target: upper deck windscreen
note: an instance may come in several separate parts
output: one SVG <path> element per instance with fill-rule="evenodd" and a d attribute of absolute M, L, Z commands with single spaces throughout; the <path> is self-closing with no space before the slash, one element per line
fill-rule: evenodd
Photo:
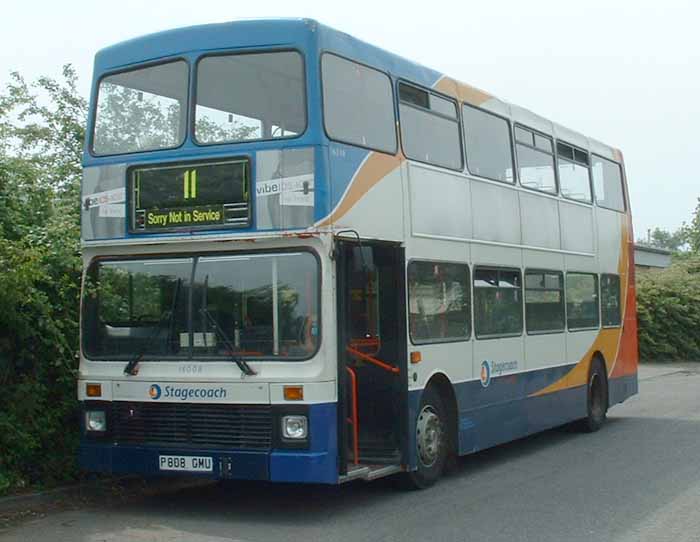
<path fill-rule="evenodd" d="M 306 125 L 304 74 L 302 57 L 299 53 L 290 51 L 278 51 L 269 53 L 222 55 L 205 57 L 198 62 L 195 119 L 195 139 L 201 144 L 228 143 L 293 137 L 302 133 Z"/>
<path fill-rule="evenodd" d="M 188 80 L 188 65 L 183 61 L 175 61 L 162 64 L 124 72 L 108 76 L 102 79 L 99 87 L 92 148 L 94 153 L 100 155 L 120 154 L 177 147 L 183 142 L 186 129 Z"/>

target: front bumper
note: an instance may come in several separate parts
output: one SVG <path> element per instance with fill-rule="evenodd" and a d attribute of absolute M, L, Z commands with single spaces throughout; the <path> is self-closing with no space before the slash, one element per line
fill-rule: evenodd
<path fill-rule="evenodd" d="M 237 450 L 147 445 L 125 445 L 83 438 L 79 448 L 78 458 L 80 467 L 87 471 L 114 474 L 165 475 L 182 474 L 218 479 L 262 480 L 280 482 L 315 483 L 334 484 L 338 483 L 337 424 L 336 403 L 309 405 L 310 443 L 308 449 Z M 213 458 L 213 471 L 204 473 L 161 471 L 159 465 L 159 455 L 207 456 Z"/>

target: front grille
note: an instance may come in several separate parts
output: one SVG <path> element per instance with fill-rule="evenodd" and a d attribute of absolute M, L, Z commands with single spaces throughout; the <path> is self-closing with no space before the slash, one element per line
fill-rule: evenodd
<path fill-rule="evenodd" d="M 272 436 L 272 414 L 270 406 L 247 405 L 217 405 L 113 402 L 111 419 L 114 441 L 118 444 L 161 445 L 232 449 L 270 449 Z"/>

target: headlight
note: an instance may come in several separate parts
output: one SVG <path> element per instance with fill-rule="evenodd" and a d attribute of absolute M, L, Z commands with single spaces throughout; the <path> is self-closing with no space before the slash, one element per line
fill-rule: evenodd
<path fill-rule="evenodd" d="M 106 415 L 105 411 L 85 411 L 85 426 L 87 431 L 94 432 L 105 432 L 107 428 L 107 424 Z"/>
<path fill-rule="evenodd" d="M 284 416 L 281 421 L 282 425 L 282 435 L 284 439 L 297 440 L 306 439 L 308 434 L 308 421 L 306 416 L 294 415 Z"/>

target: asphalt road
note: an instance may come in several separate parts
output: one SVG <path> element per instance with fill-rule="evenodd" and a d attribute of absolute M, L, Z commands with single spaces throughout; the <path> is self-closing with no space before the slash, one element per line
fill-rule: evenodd
<path fill-rule="evenodd" d="M 454 471 L 435 488 L 420 492 L 401 492 L 388 480 L 335 487 L 286 486 L 245 484 L 229 487 L 214 485 L 191 487 L 171 493 L 123 500 L 115 497 L 68 510 L 54 511 L 0 530 L 0 541 L 103 542 L 154 542 L 399 541 L 596 541 L 700 541 L 700 364 L 696 368 L 668 367 L 643 367 L 639 395 L 612 409 L 605 429 L 590 436 L 557 429 L 462 459 Z"/>

